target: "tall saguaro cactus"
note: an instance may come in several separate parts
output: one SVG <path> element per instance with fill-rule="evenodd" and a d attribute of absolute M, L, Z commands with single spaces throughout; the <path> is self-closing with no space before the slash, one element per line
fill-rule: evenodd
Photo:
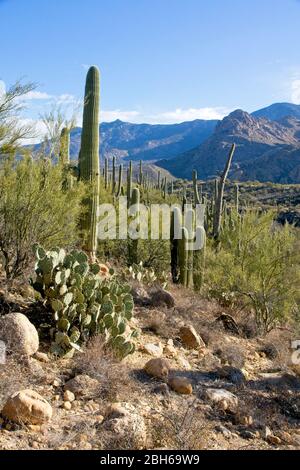
<path fill-rule="evenodd" d="M 221 223 L 223 208 L 224 189 L 226 180 L 229 172 L 232 160 L 235 150 L 235 144 L 233 144 L 230 151 L 225 167 L 220 179 L 218 186 L 218 192 L 217 199 L 215 202 L 214 225 L 213 223 L 213 235 L 216 240 L 219 238 L 221 227 Z"/>
<path fill-rule="evenodd" d="M 82 131 L 81 140 L 81 147 L 79 157 L 79 172 L 80 180 L 91 185 L 91 190 L 85 201 L 86 207 L 86 211 L 82 219 L 81 224 L 84 240 L 83 247 L 93 260 L 96 256 L 97 244 L 97 208 L 99 200 L 100 180 L 99 145 L 99 117 L 100 95 L 100 74 L 99 70 L 96 66 L 92 66 L 87 73 L 86 81 Z"/>

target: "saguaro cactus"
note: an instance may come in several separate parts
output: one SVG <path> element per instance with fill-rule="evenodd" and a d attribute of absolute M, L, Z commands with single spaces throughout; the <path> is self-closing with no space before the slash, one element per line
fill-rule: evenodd
<path fill-rule="evenodd" d="M 182 226 L 182 215 L 180 209 L 176 206 L 171 213 L 170 236 L 171 263 L 171 269 L 172 279 L 173 283 L 179 283 L 179 240 L 178 236 Z"/>
<path fill-rule="evenodd" d="M 201 202 L 198 191 L 197 178 L 197 171 L 195 170 L 193 170 L 193 181 L 194 197 L 194 201 L 195 205 L 199 205 Z"/>
<path fill-rule="evenodd" d="M 143 181 L 143 171 L 142 164 L 142 160 L 140 160 L 139 167 L 139 184 L 142 185 Z"/>
<path fill-rule="evenodd" d="M 104 167 L 104 181 L 105 189 L 107 189 L 108 185 L 108 160 L 109 159 L 105 158 Z"/>
<path fill-rule="evenodd" d="M 123 173 L 123 167 L 122 163 L 119 167 L 118 185 L 117 193 L 116 195 L 118 198 L 121 194 L 122 187 Z"/>
<path fill-rule="evenodd" d="M 235 206 L 237 214 L 239 213 L 239 186 L 237 183 L 235 186 Z"/>
<path fill-rule="evenodd" d="M 128 208 L 131 202 L 132 192 L 132 161 L 130 161 L 129 166 L 127 170 L 127 200 Z"/>
<path fill-rule="evenodd" d="M 206 241 L 206 234 L 205 230 L 203 226 L 196 226 L 196 241 L 199 243 L 200 247 L 194 251 L 193 275 L 193 284 L 195 290 L 200 291 L 203 285 L 204 279 L 205 263 Z"/>
<path fill-rule="evenodd" d="M 232 160 L 235 150 L 235 144 L 233 144 L 230 151 L 225 167 L 220 179 L 218 186 L 218 192 L 217 199 L 215 205 L 214 222 L 213 231 L 213 235 L 216 240 L 219 238 L 221 227 L 222 212 L 223 208 L 224 189 L 226 180 L 228 175 Z"/>
<path fill-rule="evenodd" d="M 187 286 L 188 276 L 188 253 L 189 255 L 188 248 L 188 232 L 186 228 L 182 226 L 182 237 L 180 241 L 179 239 L 179 254 L 180 276 L 180 282 L 183 286 Z"/>
<path fill-rule="evenodd" d="M 85 202 L 87 210 L 82 218 L 81 225 L 84 240 L 83 247 L 92 259 L 96 257 L 97 243 L 97 208 L 99 200 L 100 178 L 99 147 L 99 116 L 100 94 L 100 74 L 97 66 L 93 66 L 88 70 L 86 81 L 82 131 L 81 140 L 81 147 L 79 157 L 79 174 L 82 181 L 91 184 L 91 191 Z"/>
<path fill-rule="evenodd" d="M 62 129 L 60 139 L 60 147 L 59 158 L 61 163 L 67 166 L 70 162 L 70 133 L 69 129 L 66 127 Z"/>
<path fill-rule="evenodd" d="M 116 184 L 116 161 L 115 156 L 113 156 L 112 165 L 112 194 L 116 193 L 115 192 Z"/>
<path fill-rule="evenodd" d="M 130 239 L 128 245 L 129 264 L 137 264 L 138 262 L 138 239 Z M 135 205 L 136 207 L 137 217 L 137 221 L 139 224 L 139 216 L 140 194 L 140 190 L 137 188 L 133 188 L 132 193 L 131 201 L 131 205 Z"/>

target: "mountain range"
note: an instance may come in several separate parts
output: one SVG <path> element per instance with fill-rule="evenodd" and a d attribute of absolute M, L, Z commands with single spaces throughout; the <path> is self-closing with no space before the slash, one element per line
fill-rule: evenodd
<path fill-rule="evenodd" d="M 242 181 L 250 180 L 269 181 L 280 183 L 300 183 L 300 117 L 289 115 L 283 116 L 277 110 L 278 120 L 265 119 L 264 114 L 268 116 L 274 112 L 267 108 L 258 112 L 261 117 L 256 117 L 257 113 L 251 115 L 241 110 L 234 111 L 217 124 L 213 133 L 206 141 L 194 148 L 171 159 L 158 162 L 158 165 L 170 171 L 174 176 L 186 178 L 190 178 L 193 169 L 198 170 L 198 178 L 207 179 L 215 177 L 223 169 L 231 143 L 236 143 L 236 150 L 231 170 L 230 177 Z"/>
<path fill-rule="evenodd" d="M 221 121 L 215 120 L 197 120 L 175 124 L 164 125 L 136 124 L 125 122 L 118 120 L 108 123 L 102 123 L 100 127 L 100 154 L 102 159 L 107 157 L 110 161 L 115 155 L 117 162 L 123 162 L 144 160 L 154 168 L 158 166 L 168 171 L 177 178 L 191 178 L 192 170 L 197 169 L 199 178 L 204 180 L 214 177 L 219 174 L 223 167 L 231 144 L 235 142 L 237 146 L 230 175 L 231 179 L 269 181 L 280 183 L 300 183 L 300 105 L 285 103 L 275 103 L 268 107 L 261 109 L 250 114 L 242 110 L 235 110 Z M 81 128 L 72 129 L 70 152 L 72 159 L 77 159 L 80 146 Z"/>

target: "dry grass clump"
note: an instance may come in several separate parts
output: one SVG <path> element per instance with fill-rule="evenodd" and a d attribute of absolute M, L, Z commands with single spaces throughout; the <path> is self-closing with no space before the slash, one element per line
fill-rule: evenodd
<path fill-rule="evenodd" d="M 136 388 L 136 384 L 133 384 L 133 380 L 129 374 L 129 369 L 125 362 L 118 359 L 112 351 L 104 343 L 103 338 L 99 335 L 91 339 L 88 343 L 84 351 L 84 354 L 76 356 L 76 361 L 74 371 L 77 374 L 86 374 L 93 378 L 98 380 L 100 385 L 100 394 L 103 399 L 111 401 L 120 400 L 123 394 L 127 400 L 132 388 Z"/>
<path fill-rule="evenodd" d="M 5 364 L 0 364 L 0 410 L 10 395 L 18 391 L 24 389 L 29 388 L 36 380 L 29 368 L 27 360 L 21 361 L 19 357 L 17 361 L 13 356 L 7 358 Z"/>

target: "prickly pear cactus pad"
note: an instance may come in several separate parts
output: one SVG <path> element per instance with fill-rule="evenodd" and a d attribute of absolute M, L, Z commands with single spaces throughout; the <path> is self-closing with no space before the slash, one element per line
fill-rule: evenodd
<path fill-rule="evenodd" d="M 121 358 L 134 352 L 135 348 L 134 340 L 139 332 L 129 327 L 128 323 L 132 318 L 134 306 L 130 286 L 119 281 L 111 269 L 109 276 L 103 276 L 100 264 L 89 264 L 87 255 L 81 251 L 74 250 L 68 253 L 64 249 L 56 248 L 50 251 L 45 251 L 41 246 L 34 246 L 36 260 L 35 269 L 36 277 L 31 282 L 35 290 L 41 294 L 44 304 L 50 308 L 53 313 L 56 326 L 53 336 L 52 353 L 61 356 L 67 354 L 71 354 L 76 350 L 80 350 L 82 344 L 92 335 L 102 333 L 108 346 L 112 347 Z"/>

